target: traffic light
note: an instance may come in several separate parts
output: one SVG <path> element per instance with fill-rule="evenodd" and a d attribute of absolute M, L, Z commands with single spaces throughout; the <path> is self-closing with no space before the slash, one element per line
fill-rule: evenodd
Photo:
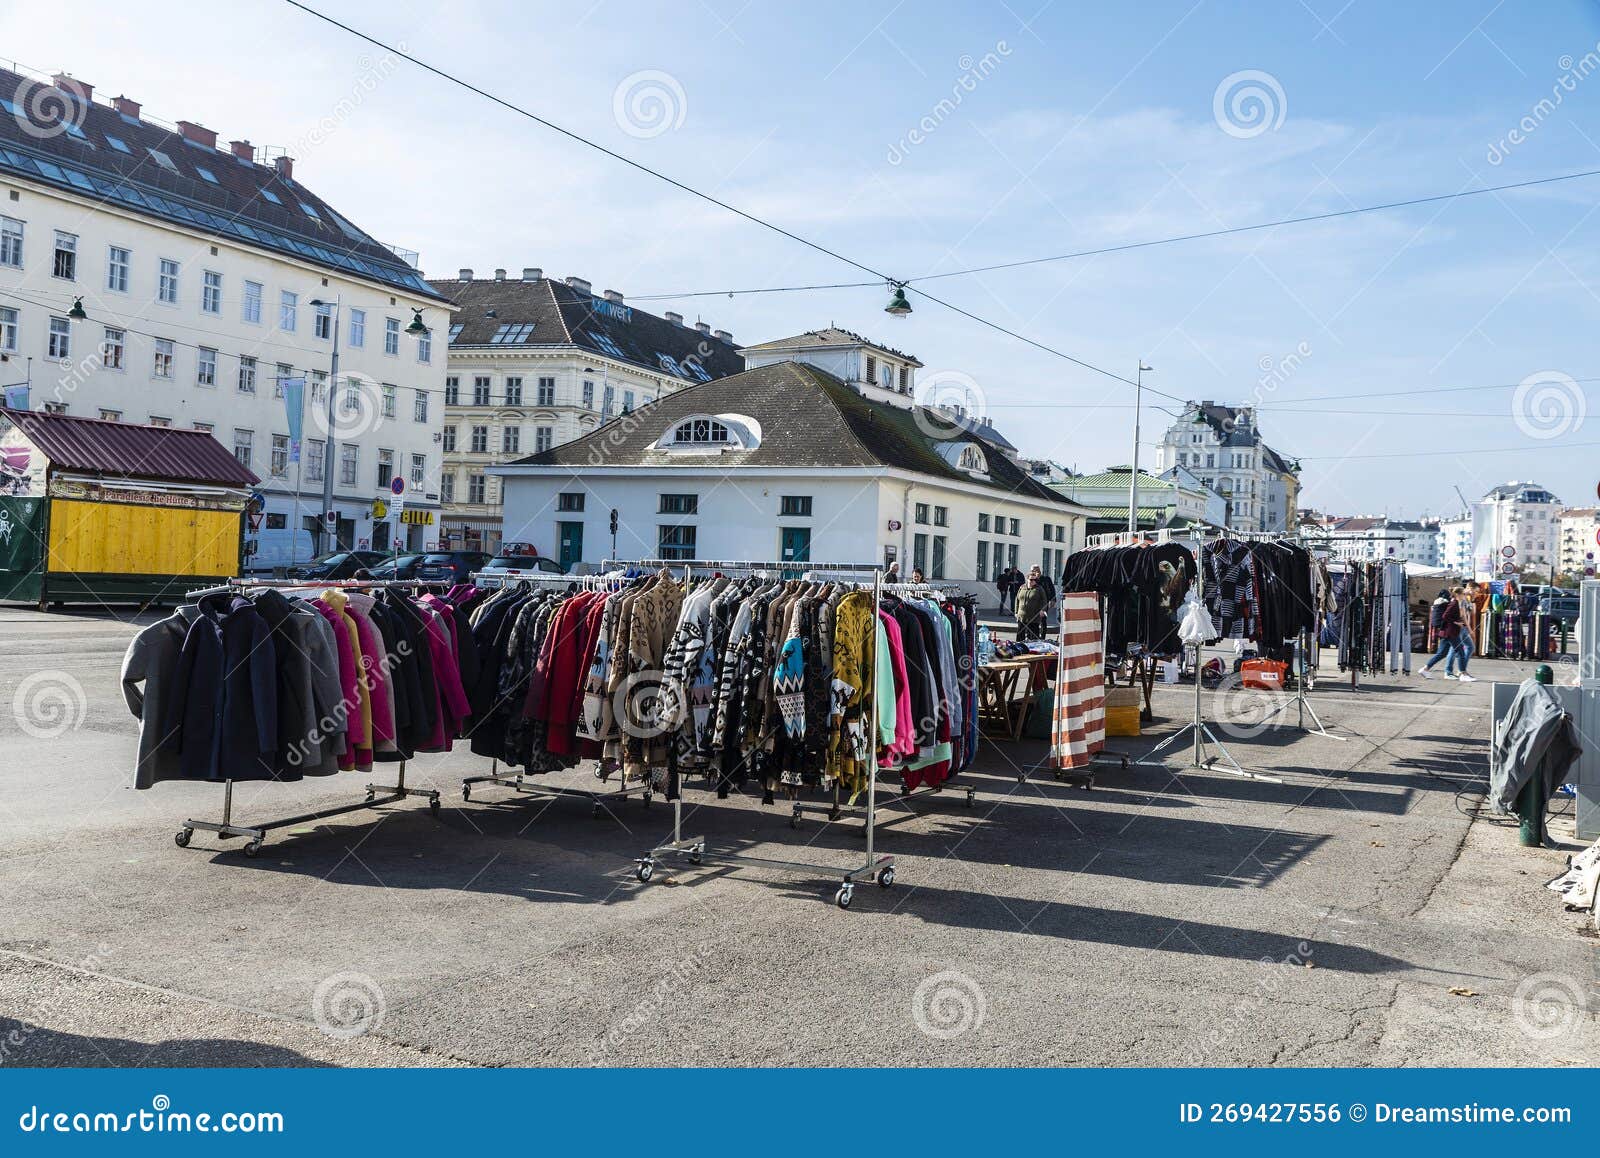
<path fill-rule="evenodd" d="M 611 535 L 616 535 L 618 531 L 619 520 L 618 515 L 618 510 L 614 508 L 610 511 L 609 528 Z"/>

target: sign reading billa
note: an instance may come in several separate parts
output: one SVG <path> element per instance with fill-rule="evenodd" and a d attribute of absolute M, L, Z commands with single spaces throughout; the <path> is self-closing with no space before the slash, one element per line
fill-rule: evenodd
<path fill-rule="evenodd" d="M 433 511 L 413 508 L 407 508 L 401 514 L 401 520 L 402 524 L 429 526 L 433 525 L 434 520 Z"/>

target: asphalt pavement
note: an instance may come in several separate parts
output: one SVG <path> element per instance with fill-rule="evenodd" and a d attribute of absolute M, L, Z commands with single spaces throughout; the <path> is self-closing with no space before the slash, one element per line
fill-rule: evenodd
<path fill-rule="evenodd" d="M 1598 941 L 1542 887 L 1573 849 L 1569 801 L 1551 826 L 1563 849 L 1520 849 L 1514 823 L 1485 812 L 1489 681 L 1522 679 L 1532 665 L 1473 661 L 1479 684 L 1369 676 L 1354 691 L 1330 668 L 1312 700 L 1335 739 L 1300 731 L 1292 711 L 1255 735 L 1260 703 L 1235 703 L 1228 752 L 1275 782 L 1188 767 L 1186 744 L 1163 766 L 1103 767 L 1089 792 L 1053 780 L 1042 743 L 984 743 L 965 793 L 943 792 L 879 829 L 879 847 L 898 858 L 894 887 L 860 886 L 848 912 L 834 906 L 835 872 L 864 856 L 859 822 L 789 824 L 787 808 L 688 789 L 685 826 L 718 850 L 827 866 L 811 875 L 718 864 L 668 866 L 642 885 L 633 861 L 671 831 L 670 807 L 627 800 L 597 819 L 583 800 L 536 801 L 487 784 L 463 803 L 460 780 L 489 769 L 468 751 L 418 757 L 407 782 L 443 791 L 437 817 L 418 799 L 272 833 L 256 859 L 202 831 L 186 849 L 172 839 L 185 817 L 216 818 L 222 791 L 199 783 L 128 789 L 138 729 L 118 690 L 120 659 L 139 622 L 0 608 L 0 1065 L 248 1065 L 1593 1065 L 1600 1061 Z M 241 785 L 234 803 L 239 819 L 284 816 L 356 800 L 393 768 L 289 785 Z M 1137 756 L 1189 718 L 1192 689 L 1157 687 L 1154 725 L 1114 747 Z M 578 769 L 548 780 L 592 789 L 594 777 Z"/>

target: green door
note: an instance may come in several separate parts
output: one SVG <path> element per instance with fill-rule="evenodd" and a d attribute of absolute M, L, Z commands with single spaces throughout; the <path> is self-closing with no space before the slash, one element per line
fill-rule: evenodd
<path fill-rule="evenodd" d="M 564 567 L 569 569 L 573 565 L 583 560 L 583 522 L 558 522 L 559 560 Z"/>
<path fill-rule="evenodd" d="M 811 529 L 807 527 L 786 527 L 781 530 L 781 561 L 786 563 L 791 562 L 807 562 L 810 558 Z"/>
<path fill-rule="evenodd" d="M 37 602 L 41 595 L 45 553 L 45 498 L 0 497 L 0 601 Z"/>

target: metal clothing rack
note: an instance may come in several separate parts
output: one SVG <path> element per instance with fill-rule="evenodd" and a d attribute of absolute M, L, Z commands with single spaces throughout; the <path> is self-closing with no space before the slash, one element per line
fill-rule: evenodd
<path fill-rule="evenodd" d="M 866 848 L 864 861 L 846 869 L 795 861 L 756 857 L 738 853 L 708 852 L 706 837 L 683 835 L 683 792 L 674 793 L 672 837 L 636 860 L 635 876 L 644 884 L 651 880 L 662 857 L 680 855 L 696 866 L 704 863 L 743 864 L 788 872 L 840 877 L 840 883 L 833 899 L 839 908 L 849 909 L 857 882 L 873 880 L 886 889 L 895 882 L 894 856 L 876 852 L 878 766 L 876 751 L 879 708 L 875 677 L 866 688 L 871 707 L 868 717 L 870 751 L 865 824 Z M 872 564 L 806 564 L 801 565 L 805 571 L 873 572 L 874 610 L 882 596 L 881 572 Z M 794 565 L 727 561 L 691 561 L 688 566 L 749 573 L 765 570 L 794 569 Z M 619 564 L 632 567 L 656 566 L 657 560 Z M 663 566 L 684 565 L 682 561 L 659 563 Z M 873 658 L 876 665 L 876 648 L 873 644 Z"/>
<path fill-rule="evenodd" d="M 611 813 L 605 802 L 641 794 L 644 807 L 648 808 L 653 795 L 648 780 L 629 785 L 624 778 L 617 788 L 605 791 L 556 786 L 527 781 L 530 774 L 508 768 L 502 771 L 497 759 L 492 759 L 490 773 L 466 777 L 462 781 L 462 799 L 471 801 L 474 784 L 492 784 L 509 788 L 519 795 L 533 799 L 581 799 L 591 803 L 591 816 L 597 820 Z M 540 573 L 516 573 L 491 571 L 472 574 L 467 581 L 476 587 L 501 588 L 523 583 L 578 587 L 584 590 L 601 590 L 620 587 L 621 581 L 617 576 Z M 603 779 L 598 764 L 594 773 L 596 779 Z"/>
<path fill-rule="evenodd" d="M 173 838 L 178 847 L 188 847 L 196 830 L 215 833 L 221 839 L 248 838 L 242 850 L 249 857 L 257 857 L 267 832 L 357 811 L 381 807 L 414 796 L 427 798 L 430 812 L 437 817 L 440 810 L 440 792 L 436 789 L 421 789 L 408 786 L 405 781 L 406 760 L 400 760 L 393 786 L 367 782 L 365 800 L 251 825 L 234 825 L 232 818 L 234 780 L 224 780 L 223 814 L 219 822 L 188 818 Z M 185 592 L 185 600 L 242 589 L 358 588 L 418 586 L 412 581 L 314 580 L 264 580 L 239 578 L 217 585 Z"/>

